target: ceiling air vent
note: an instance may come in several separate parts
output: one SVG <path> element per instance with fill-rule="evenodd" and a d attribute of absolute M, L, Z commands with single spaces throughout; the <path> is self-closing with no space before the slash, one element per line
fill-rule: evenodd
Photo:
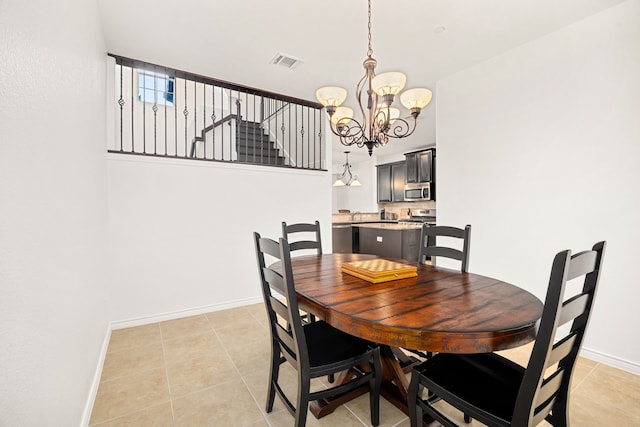
<path fill-rule="evenodd" d="M 278 53 L 270 61 L 271 64 L 277 65 L 293 70 L 303 62 L 299 59 L 286 54 Z"/>

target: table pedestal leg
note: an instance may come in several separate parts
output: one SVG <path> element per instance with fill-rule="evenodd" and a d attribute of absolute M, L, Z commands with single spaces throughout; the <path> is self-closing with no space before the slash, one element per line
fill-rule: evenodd
<path fill-rule="evenodd" d="M 408 396 L 407 392 L 409 384 L 402 366 L 396 355 L 396 350 L 402 351 L 388 346 L 380 345 L 383 376 L 381 394 L 388 401 L 408 415 L 408 408 L 407 406 Z M 329 401 L 325 399 L 310 402 L 310 411 L 317 418 L 321 418 L 335 411 L 337 407 L 347 402 L 368 392 L 368 388 L 365 386 L 336 399 Z M 336 384 L 341 384 L 353 378 L 353 374 L 348 371 L 340 374 L 336 380 Z M 429 420 L 425 419 L 423 425 L 426 427 L 434 420 Z"/>

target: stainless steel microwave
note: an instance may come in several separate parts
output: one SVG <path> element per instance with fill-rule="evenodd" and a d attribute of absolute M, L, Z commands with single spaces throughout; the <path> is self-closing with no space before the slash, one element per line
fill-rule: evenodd
<path fill-rule="evenodd" d="M 431 183 L 420 183 L 418 184 L 409 184 L 405 185 L 404 193 L 404 197 L 405 201 L 413 201 L 428 200 L 432 200 Z"/>

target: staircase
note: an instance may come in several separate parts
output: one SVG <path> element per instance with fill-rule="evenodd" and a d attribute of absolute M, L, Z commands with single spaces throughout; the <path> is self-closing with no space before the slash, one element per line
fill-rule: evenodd
<path fill-rule="evenodd" d="M 260 123 L 242 120 L 238 120 L 236 128 L 236 141 L 237 161 L 255 164 L 276 165 L 285 165 L 285 158 L 279 154 L 280 151 L 267 133 L 266 134 Z"/>

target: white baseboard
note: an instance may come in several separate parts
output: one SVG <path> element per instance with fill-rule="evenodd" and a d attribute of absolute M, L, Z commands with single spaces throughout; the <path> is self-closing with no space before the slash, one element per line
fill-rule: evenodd
<path fill-rule="evenodd" d="M 83 414 L 81 422 L 81 427 L 87 427 L 89 424 L 99 385 L 109 343 L 112 329 L 111 324 L 109 324 L 106 331 L 99 357 L 97 367 L 95 371 L 86 405 Z"/>
<path fill-rule="evenodd" d="M 580 356 L 595 361 L 617 368 L 636 375 L 640 375 L 640 365 L 636 363 L 613 356 L 597 351 L 586 348 L 583 347 L 580 351 Z"/>
<path fill-rule="evenodd" d="M 174 319 L 202 314 L 204 313 L 223 310 L 263 302 L 263 297 L 254 297 L 245 299 L 232 301 L 218 304 L 204 306 L 183 310 L 141 317 L 119 321 L 111 322 L 111 329 L 114 330 L 150 324 Z"/>
<path fill-rule="evenodd" d="M 138 326 L 195 315 L 253 304 L 263 302 L 262 296 L 240 300 L 188 309 L 150 316 L 146 316 L 127 320 L 111 322 L 108 326 L 99 356 L 99 359 L 81 421 L 81 427 L 88 427 L 92 411 L 95 401 L 110 339 L 111 333 L 114 330 Z"/>

